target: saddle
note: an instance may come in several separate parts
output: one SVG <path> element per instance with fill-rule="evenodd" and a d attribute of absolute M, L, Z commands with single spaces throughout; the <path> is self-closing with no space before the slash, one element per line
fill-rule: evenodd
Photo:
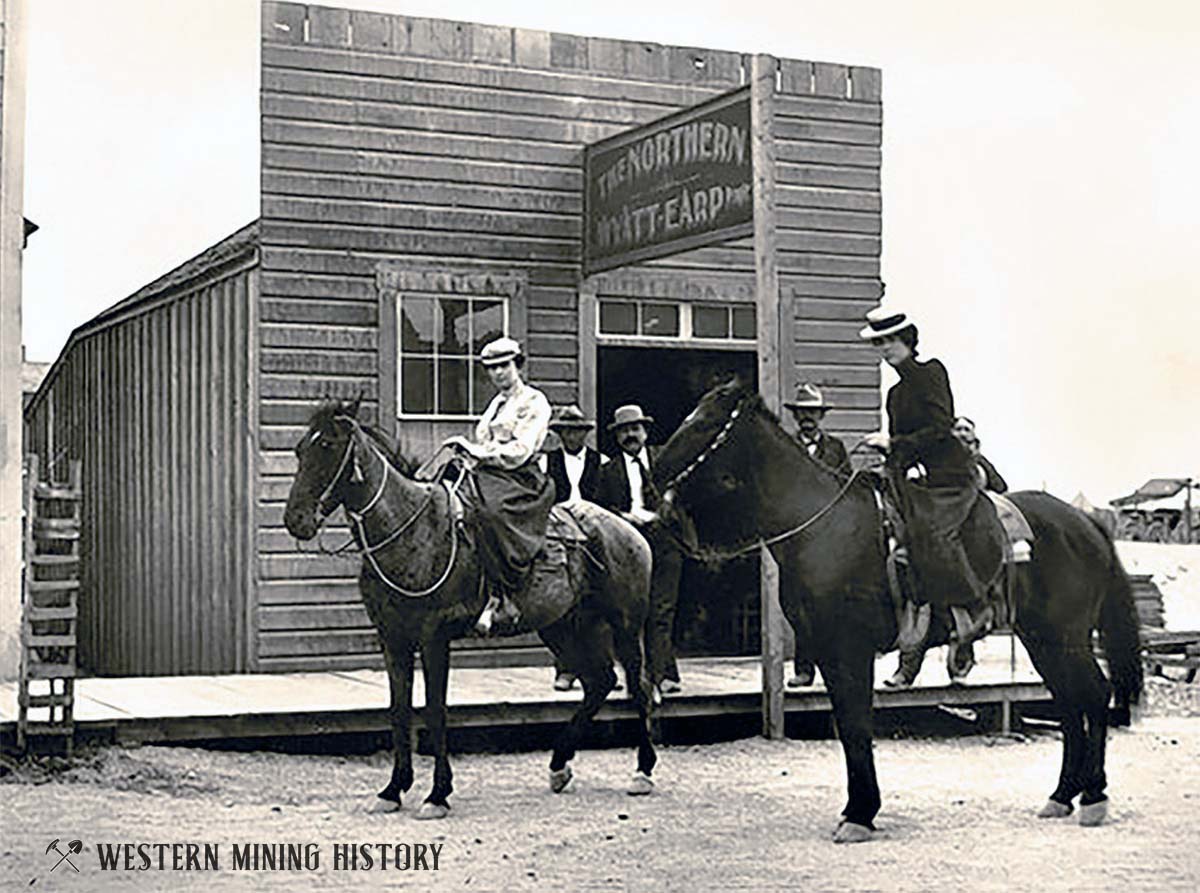
<path fill-rule="evenodd" d="M 486 635 L 505 636 L 535 631 L 551 624 L 571 610 L 577 600 L 577 594 L 572 584 L 570 564 L 573 555 L 585 548 L 589 536 L 580 521 L 588 517 L 589 510 L 600 510 L 588 502 L 554 504 L 550 509 L 542 547 L 534 559 L 521 588 L 517 591 L 498 594 L 502 606 L 495 613 Z M 447 488 L 451 501 L 451 513 L 461 534 L 468 538 L 474 537 L 473 516 L 479 499 L 472 472 L 464 466 L 456 467 L 453 461 L 445 466 L 440 479 L 452 482 Z M 481 572 L 480 589 L 487 589 L 487 582 Z"/>
<path fill-rule="evenodd" d="M 896 613 L 898 634 L 894 646 L 908 652 L 919 648 L 927 636 L 932 614 L 932 604 L 921 595 L 919 582 L 910 562 L 908 529 L 893 492 L 881 477 L 875 489 L 883 540 L 887 545 L 886 568 L 891 602 Z M 1029 561 L 1034 534 L 1027 520 L 1016 504 L 1001 494 L 984 490 L 995 512 L 989 512 L 975 499 L 961 517 L 956 535 L 971 521 L 971 533 L 982 539 L 995 537 L 997 525 L 1002 531 L 1002 560 L 988 580 L 981 580 L 993 619 L 987 624 L 995 628 L 1011 627 L 1014 613 L 1011 584 L 1017 566 Z M 957 627 L 961 640 L 968 642 L 985 635 L 986 629 L 971 629 L 970 616 L 963 608 L 951 606 L 952 628 Z"/>

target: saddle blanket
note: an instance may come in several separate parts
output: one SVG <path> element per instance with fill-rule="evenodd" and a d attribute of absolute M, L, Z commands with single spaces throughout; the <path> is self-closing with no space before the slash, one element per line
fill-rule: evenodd
<path fill-rule="evenodd" d="M 1009 544 L 1013 545 L 1022 541 L 1031 542 L 1034 538 L 1034 534 L 1026 518 L 1014 502 L 1006 496 L 989 490 L 984 490 L 986 494 L 992 502 L 1008 537 Z"/>
<path fill-rule="evenodd" d="M 598 508 L 591 503 L 583 501 L 564 502 L 552 505 L 545 534 L 548 539 L 553 539 L 569 543 L 587 542 L 588 537 L 580 523 L 579 516 L 587 516 L 588 507 Z"/>

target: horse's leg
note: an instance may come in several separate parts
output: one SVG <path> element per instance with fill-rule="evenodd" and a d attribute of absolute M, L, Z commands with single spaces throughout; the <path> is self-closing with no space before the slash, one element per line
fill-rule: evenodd
<path fill-rule="evenodd" d="M 449 810 L 448 796 L 452 793 L 452 771 L 448 757 L 447 726 L 447 696 L 449 665 L 449 636 L 440 632 L 422 644 L 423 669 L 425 684 L 425 717 L 435 755 L 434 785 L 417 814 L 417 819 L 439 819 L 445 817 Z"/>
<path fill-rule="evenodd" d="M 657 761 L 657 755 L 652 740 L 651 715 L 653 702 L 650 684 L 643 671 L 644 661 L 644 650 L 639 624 L 624 624 L 612 631 L 617 658 L 624 669 L 628 687 L 639 714 L 639 727 L 637 761 L 637 769 L 628 792 L 631 796 L 649 794 L 653 789 L 651 774 Z"/>
<path fill-rule="evenodd" d="M 1060 715 L 1060 723 L 1063 739 L 1063 751 L 1058 785 L 1038 814 L 1042 818 L 1059 818 L 1069 816 L 1073 810 L 1073 801 L 1083 790 L 1081 770 L 1085 744 L 1083 715 L 1074 696 L 1064 658 L 1063 646 L 1022 630 L 1018 626 L 1018 633 L 1035 668 L 1042 677 L 1053 698 Z"/>
<path fill-rule="evenodd" d="M 873 758 L 872 739 L 872 717 L 874 650 L 872 643 L 851 629 L 844 626 L 833 632 L 832 641 L 825 640 L 817 629 L 818 663 L 832 703 L 838 736 L 843 746 L 848 778 L 848 801 L 842 813 L 843 820 L 834 835 L 834 842 L 848 843 L 868 841 L 874 828 L 873 821 L 880 808 L 881 802 Z"/>
<path fill-rule="evenodd" d="M 382 644 L 388 673 L 390 693 L 389 716 L 391 723 L 394 761 L 391 779 L 367 809 L 372 812 L 390 812 L 398 810 L 401 805 L 401 794 L 410 790 L 413 780 L 410 725 L 412 702 L 411 698 L 414 667 L 414 643 L 405 639 L 395 643 L 385 637 Z"/>
<path fill-rule="evenodd" d="M 1107 816 L 1108 799 L 1105 791 L 1107 784 L 1105 764 L 1108 718 L 1108 704 L 1112 694 L 1112 687 L 1100 669 L 1090 649 L 1084 646 L 1071 652 L 1069 658 L 1077 667 L 1076 671 L 1085 727 L 1084 749 L 1080 767 L 1082 790 L 1079 821 L 1081 825 L 1094 826 L 1102 824 Z"/>
<path fill-rule="evenodd" d="M 541 631 L 543 638 L 557 643 L 567 663 L 579 677 L 583 691 L 583 701 L 563 730 L 556 739 L 550 763 L 552 790 L 560 793 L 573 776 L 568 763 L 574 758 L 584 728 L 601 707 L 617 681 L 607 646 L 607 637 L 602 633 L 604 621 L 595 613 L 585 612 L 578 614 L 572 614 Z"/>

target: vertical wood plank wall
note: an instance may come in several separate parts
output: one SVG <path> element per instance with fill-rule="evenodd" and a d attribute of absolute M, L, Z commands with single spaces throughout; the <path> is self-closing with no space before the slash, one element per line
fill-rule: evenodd
<path fill-rule="evenodd" d="M 79 624 L 79 661 L 86 670 L 99 675 L 151 675 L 244 672 L 252 669 L 253 569 L 253 420 L 256 409 L 251 398 L 250 353 L 258 260 L 252 251 L 143 300 L 124 314 L 74 335 L 27 413 L 30 448 L 43 456 L 50 473 L 64 477 L 72 459 L 83 461 L 83 556 Z"/>
<path fill-rule="evenodd" d="M 374 275 L 380 262 L 466 269 L 523 270 L 528 276 L 526 319 L 530 377 L 556 404 L 578 400 L 580 392 L 578 299 L 583 145 L 739 87 L 749 77 L 749 58 L 731 52 L 620 41 L 267 1 L 263 8 L 262 86 L 261 465 L 263 477 L 259 498 L 259 665 L 263 670 L 379 665 L 377 642 L 357 596 L 355 561 L 298 553 L 282 527 L 282 509 L 296 464 L 290 452 L 315 404 L 324 397 L 366 395 L 367 413 L 379 412 L 379 302 Z M 791 307 L 793 374 L 823 385 L 838 408 L 828 419 L 839 433 L 871 431 L 879 422 L 879 380 L 876 360 L 856 343 L 856 323 L 879 296 L 881 110 L 878 71 L 788 59 L 780 64 L 777 131 L 781 302 Z M 754 259 L 749 239 L 603 275 L 596 294 L 754 301 Z M 400 423 L 410 442 L 447 434 L 446 424 Z"/>

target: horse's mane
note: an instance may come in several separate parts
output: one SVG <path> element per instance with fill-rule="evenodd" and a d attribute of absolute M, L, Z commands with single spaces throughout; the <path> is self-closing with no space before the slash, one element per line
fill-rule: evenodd
<path fill-rule="evenodd" d="M 803 461 L 832 476 L 843 482 L 852 468 L 849 464 L 841 468 L 835 468 L 820 461 L 800 445 L 796 438 L 788 434 L 778 414 L 769 408 L 761 394 L 744 387 L 746 406 L 755 413 L 765 417 L 775 424 L 769 428 L 781 447 L 791 451 Z"/>
<path fill-rule="evenodd" d="M 420 466 L 419 461 L 407 455 L 388 436 L 373 425 L 359 422 L 359 425 L 376 444 L 390 464 L 406 477 L 411 478 Z M 310 423 L 311 427 L 332 425 L 335 418 L 341 416 L 355 418 L 358 410 L 358 401 L 342 401 L 334 399 L 323 402 L 315 412 Z"/>

